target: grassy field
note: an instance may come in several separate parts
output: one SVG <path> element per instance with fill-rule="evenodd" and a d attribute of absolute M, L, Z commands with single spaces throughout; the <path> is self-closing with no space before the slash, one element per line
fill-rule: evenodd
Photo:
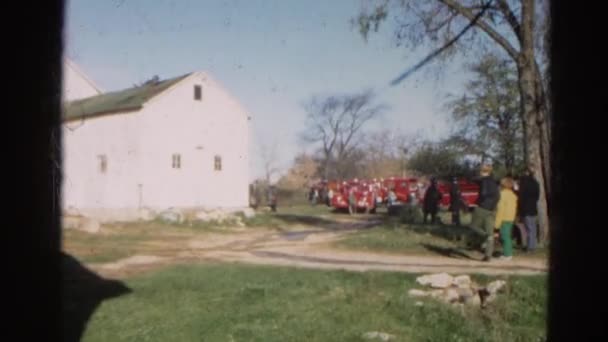
<path fill-rule="evenodd" d="M 299 205 L 293 206 L 278 207 L 277 212 L 271 212 L 265 209 L 258 210 L 255 217 L 243 220 L 248 227 L 262 227 L 283 230 L 297 229 L 303 226 L 322 228 L 338 223 L 353 220 L 348 214 L 341 212 L 336 212 L 333 208 L 322 205 L 313 206 L 309 205 Z M 363 215 L 360 217 L 372 217 Z"/>
<path fill-rule="evenodd" d="M 450 222 L 449 213 L 440 213 L 441 221 L 445 223 L 436 225 L 417 223 L 402 223 L 401 219 L 397 217 L 385 218 L 383 224 L 368 230 L 358 231 L 335 243 L 336 247 L 345 249 L 404 254 L 418 254 L 441 255 L 453 257 L 463 257 L 468 258 L 479 253 L 467 246 L 467 241 L 473 241 L 479 237 L 466 226 L 470 221 L 470 215 L 463 215 L 462 220 L 462 226 L 452 226 Z M 540 248 L 536 252 L 523 254 L 516 244 L 514 252 L 517 257 L 536 258 L 547 258 L 547 248 Z M 500 251 L 500 246 L 497 246 L 497 251 Z"/>
<path fill-rule="evenodd" d="M 441 250 L 459 252 L 466 252 L 465 244 L 457 241 L 459 233 L 466 234 L 465 230 L 461 228 L 456 228 L 448 229 L 436 226 L 410 225 L 401 225 L 394 227 L 389 224 L 384 225 L 367 230 L 351 234 L 345 238 L 336 242 L 337 247 L 356 250 L 393 253 L 414 254 L 431 254 Z"/>
<path fill-rule="evenodd" d="M 488 309 L 468 308 L 462 311 L 428 299 L 421 307 L 415 306 L 415 301 L 407 296 L 408 289 L 416 287 L 414 275 L 378 272 L 357 273 L 341 271 L 321 271 L 276 267 L 210 264 L 177 266 L 128 280 L 126 284 L 133 292 L 103 302 L 91 318 L 82 341 L 357 341 L 361 341 L 364 333 L 372 331 L 386 332 L 396 336 L 395 341 L 543 341 L 545 318 L 545 277 L 502 277 L 508 281 L 507 291 Z M 486 282 L 488 277 L 476 277 L 477 281 Z"/>
<path fill-rule="evenodd" d="M 170 254 L 181 244 L 194 237 L 201 237 L 209 233 L 229 233 L 226 225 L 217 223 L 169 224 L 157 221 L 111 224 L 103 225 L 100 233 L 92 234 L 75 230 L 63 230 L 63 250 L 75 255 L 83 262 L 92 263 L 110 262 L 138 254 L 152 253 L 161 256 L 165 254 Z"/>

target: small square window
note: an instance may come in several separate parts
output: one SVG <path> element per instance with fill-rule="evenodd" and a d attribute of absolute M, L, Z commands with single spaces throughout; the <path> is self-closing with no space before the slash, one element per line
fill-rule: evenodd
<path fill-rule="evenodd" d="M 173 154 L 172 157 L 172 168 L 176 169 L 180 169 L 181 167 L 181 155 L 179 154 Z"/>
<path fill-rule="evenodd" d="M 103 174 L 105 174 L 107 170 L 107 159 L 106 155 L 98 155 L 99 168 L 99 172 Z"/>
<path fill-rule="evenodd" d="M 202 99 L 202 86 L 200 85 L 195 85 L 194 88 L 194 99 L 198 101 L 201 101 Z"/>
<path fill-rule="evenodd" d="M 217 171 L 221 171 L 222 169 L 222 160 L 221 156 L 217 155 L 216 155 L 214 159 L 214 170 Z"/>

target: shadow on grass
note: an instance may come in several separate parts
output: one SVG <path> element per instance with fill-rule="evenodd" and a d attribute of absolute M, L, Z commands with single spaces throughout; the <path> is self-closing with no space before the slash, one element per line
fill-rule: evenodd
<path fill-rule="evenodd" d="M 371 216 L 362 217 L 353 222 L 344 222 L 337 219 L 330 219 L 322 217 L 310 215 L 288 214 L 275 214 L 274 217 L 286 224 L 298 224 L 312 226 L 317 228 L 321 228 L 326 230 L 335 231 L 354 230 L 365 229 L 380 225 L 385 221 L 381 219 Z"/>
<path fill-rule="evenodd" d="M 459 248 L 437 246 L 432 244 L 423 243 L 422 246 L 429 251 L 433 252 L 446 257 L 453 258 L 462 258 L 472 260 L 477 260 L 468 254 L 464 252 Z"/>
<path fill-rule="evenodd" d="M 132 291 L 123 282 L 115 280 L 105 279 L 85 267 L 76 259 L 68 254 L 62 253 L 62 257 L 63 293 L 62 297 L 63 307 L 63 341 L 73 342 L 80 341 L 86 329 L 86 325 L 99 305 L 105 300 L 130 293 Z"/>
<path fill-rule="evenodd" d="M 437 225 L 409 224 L 406 229 L 419 234 L 427 234 L 453 242 L 457 242 L 465 244 L 470 241 L 477 240 L 479 239 L 479 234 L 470 228 L 463 226 L 442 225 L 444 224 Z"/>
<path fill-rule="evenodd" d="M 273 216 L 279 220 L 287 224 L 300 224 L 314 226 L 330 229 L 340 223 L 336 220 L 328 219 L 322 217 L 310 215 L 288 214 L 277 214 Z"/>

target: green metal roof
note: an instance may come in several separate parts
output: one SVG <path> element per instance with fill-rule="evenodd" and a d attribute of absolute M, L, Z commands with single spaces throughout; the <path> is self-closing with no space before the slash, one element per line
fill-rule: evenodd
<path fill-rule="evenodd" d="M 87 98 L 77 100 L 67 103 L 64 108 L 63 119 L 69 120 L 106 114 L 135 111 L 141 109 L 144 103 L 185 78 L 191 74 L 187 74 L 178 77 L 157 82 L 150 82 L 141 86 L 131 88 L 119 91 L 102 94 Z"/>

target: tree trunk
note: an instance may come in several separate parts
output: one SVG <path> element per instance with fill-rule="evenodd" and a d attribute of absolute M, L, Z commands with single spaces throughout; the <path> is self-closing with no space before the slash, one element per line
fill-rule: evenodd
<path fill-rule="evenodd" d="M 541 74 L 536 65 L 535 66 L 535 79 L 536 111 L 537 115 L 536 124 L 538 128 L 540 136 L 541 151 L 541 155 L 543 162 L 543 170 L 547 194 L 551 192 L 549 180 L 551 176 L 550 157 L 550 142 L 551 138 L 550 125 L 551 123 L 545 94 L 543 86 L 542 74 Z"/>
<path fill-rule="evenodd" d="M 547 187 L 545 177 L 549 162 L 547 153 L 548 147 L 545 143 L 546 130 L 543 129 L 543 123 L 539 119 L 544 113 L 540 112 L 538 95 L 536 66 L 534 56 L 534 41 L 533 37 L 534 19 L 534 0 L 522 0 L 522 15 L 521 30 L 522 34 L 521 51 L 517 64 L 518 66 L 521 108 L 526 137 L 525 160 L 533 165 L 535 178 L 540 182 L 540 198 L 538 206 L 541 241 L 547 243 L 549 235 L 549 224 L 547 202 Z"/>

